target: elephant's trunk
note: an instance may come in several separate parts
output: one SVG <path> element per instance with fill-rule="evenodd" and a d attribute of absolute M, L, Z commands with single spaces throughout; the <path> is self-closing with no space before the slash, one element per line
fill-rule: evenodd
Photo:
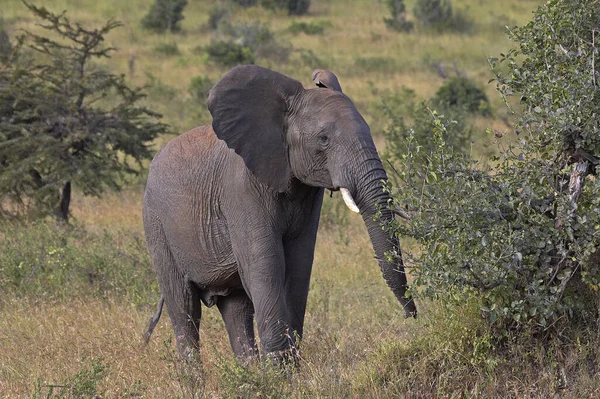
<path fill-rule="evenodd" d="M 389 194 L 383 191 L 382 181 L 387 181 L 387 176 L 379 159 L 375 168 L 369 170 L 365 178 L 357 184 L 355 199 L 368 231 L 374 250 L 385 280 L 392 291 L 403 306 L 405 313 L 405 317 L 416 317 L 417 313 L 416 307 L 411 297 L 405 294 L 408 286 L 400 249 L 398 239 L 382 228 L 384 224 L 393 220 L 394 216 L 387 206 L 388 202 L 391 198 Z M 398 255 L 391 263 L 386 256 L 386 253 L 395 250 Z M 374 220 L 378 210 L 382 216 Z"/>

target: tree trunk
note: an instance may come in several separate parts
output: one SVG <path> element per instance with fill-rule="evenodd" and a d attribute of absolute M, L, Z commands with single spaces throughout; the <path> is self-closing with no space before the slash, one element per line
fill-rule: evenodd
<path fill-rule="evenodd" d="M 62 189 L 61 198 L 58 211 L 58 215 L 60 219 L 67 223 L 68 223 L 69 213 L 69 209 L 71 197 L 71 184 L 68 180 L 64 185 Z"/>

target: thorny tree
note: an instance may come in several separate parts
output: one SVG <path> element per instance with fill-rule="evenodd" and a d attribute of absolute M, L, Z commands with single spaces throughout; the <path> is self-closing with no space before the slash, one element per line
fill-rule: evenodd
<path fill-rule="evenodd" d="M 161 116 L 138 103 L 144 96 L 141 88 L 130 88 L 126 83 L 123 75 L 115 75 L 102 66 L 93 63 L 94 59 L 109 58 L 113 48 L 103 46 L 105 35 L 122 24 L 111 20 L 98 29 L 89 30 L 67 18 L 65 12 L 57 15 L 44 8 L 23 3 L 41 22 L 39 26 L 49 32 L 47 37 L 28 31 L 19 36 L 14 54 L 4 65 L 0 65 L 0 218 L 26 215 L 31 218 L 41 217 L 53 213 L 63 220 L 68 220 L 72 184 L 86 195 L 101 195 L 106 188 L 119 189 L 127 174 L 138 174 L 142 160 L 152 157 L 147 143 L 166 130 L 166 125 L 154 121 Z"/>

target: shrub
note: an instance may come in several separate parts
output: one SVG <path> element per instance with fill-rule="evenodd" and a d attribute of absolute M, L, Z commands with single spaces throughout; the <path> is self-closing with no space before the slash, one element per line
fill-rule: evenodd
<path fill-rule="evenodd" d="M 414 13 L 420 26 L 426 29 L 432 29 L 441 31 L 448 30 L 459 32 L 469 32 L 472 28 L 472 23 L 462 10 L 454 11 L 450 0 L 417 0 L 414 9 Z"/>
<path fill-rule="evenodd" d="M 439 107 L 458 107 L 463 108 L 469 112 L 486 116 L 491 114 L 491 109 L 489 101 L 486 94 L 473 82 L 467 78 L 458 76 L 448 79 L 437 91 L 432 100 L 433 103 Z"/>
<path fill-rule="evenodd" d="M 415 165 L 427 165 L 427 156 L 436 149 L 431 139 L 432 133 L 435 128 L 435 122 L 431 117 L 431 104 L 425 101 L 418 102 L 414 90 L 404 88 L 399 92 L 382 98 L 384 113 L 390 121 L 384 133 L 387 144 L 387 150 L 383 157 L 393 162 L 404 157 L 404 155 L 416 150 L 411 145 L 415 144 L 419 146 L 418 153 L 412 160 Z M 462 153 L 468 150 L 472 135 L 472 130 L 467 121 L 467 115 L 462 108 L 443 108 L 443 112 L 448 118 L 443 120 L 444 128 L 442 135 L 445 145 L 457 153 Z"/>
<path fill-rule="evenodd" d="M 302 15 L 307 13 L 310 6 L 310 0 L 260 0 L 260 4 L 265 8 L 270 9 L 286 9 L 289 15 Z"/>
<path fill-rule="evenodd" d="M 326 27 L 331 26 L 331 22 L 327 21 L 311 21 L 307 22 L 301 21 L 292 21 L 288 29 L 291 33 L 296 34 L 302 32 L 308 35 L 316 35 L 323 34 Z"/>
<path fill-rule="evenodd" d="M 327 68 L 327 62 L 320 57 L 311 49 L 298 49 L 297 52 L 299 55 L 300 61 L 306 66 L 315 68 L 314 67 L 316 64 L 324 68 Z"/>
<path fill-rule="evenodd" d="M 288 46 L 284 45 L 277 41 L 275 35 L 269 28 L 269 27 L 258 22 L 233 25 L 229 23 L 222 23 L 220 28 L 221 38 L 215 40 L 208 46 L 204 49 L 207 53 L 211 61 L 226 66 L 233 66 L 243 64 L 250 64 L 254 63 L 256 58 L 273 59 L 280 62 L 286 61 L 289 57 L 290 50 Z"/>
<path fill-rule="evenodd" d="M 41 381 L 38 379 L 34 386 L 34 391 L 31 397 L 32 399 L 53 398 L 97 398 L 101 396 L 97 385 L 108 375 L 108 367 L 103 361 L 102 357 L 87 359 L 86 365 L 76 373 L 69 377 L 67 381 L 63 384 L 55 386 L 51 385 L 46 386 L 42 386 Z M 68 396 L 66 396 L 64 391 L 68 391 Z M 55 394 L 55 387 L 59 392 Z M 47 391 L 43 392 L 45 387 L 47 387 Z"/>
<path fill-rule="evenodd" d="M 167 31 L 174 33 L 180 31 L 179 22 L 184 19 L 183 15 L 183 11 L 189 0 L 155 0 L 148 12 L 141 22 L 143 28 L 159 33 L 163 33 Z"/>
<path fill-rule="evenodd" d="M 448 23 L 452 18 L 452 6 L 450 0 L 417 0 L 414 9 L 414 15 L 422 26 L 429 28 L 433 28 L 441 26 Z"/>
<path fill-rule="evenodd" d="M 391 18 L 384 18 L 384 23 L 390 28 L 402 32 L 410 32 L 413 28 L 413 23 L 407 20 L 406 15 L 406 7 L 403 0 L 386 0 L 385 2 L 391 15 Z"/>
<path fill-rule="evenodd" d="M 198 103 L 205 103 L 207 99 L 210 90 L 214 84 L 210 78 L 206 76 L 196 76 L 191 78 L 188 91 L 194 101 Z"/>
<path fill-rule="evenodd" d="M 258 0 L 232 0 L 233 2 L 234 3 L 238 5 L 243 7 L 247 7 L 252 6 L 257 4 Z"/>
<path fill-rule="evenodd" d="M 596 54 L 592 38 L 600 10 L 595 4 L 573 0 L 555 0 L 537 9 L 531 23 L 512 31 L 510 36 L 519 46 L 491 63 L 509 63 L 510 74 L 497 74 L 499 90 L 504 97 L 516 95 L 521 99 L 523 113 L 518 115 L 517 137 L 500 148 L 500 155 L 487 160 L 491 166 L 484 169 L 469 155 L 456 152 L 446 141 L 448 125 L 440 114 L 432 111 L 433 135 L 427 139 L 434 147 L 428 151 L 423 150 L 427 144 L 411 133 L 405 140 L 406 153 L 397 153 L 393 161 L 397 170 L 393 204 L 411 214 L 410 222 L 394 222 L 390 228 L 394 234 L 412 237 L 420 244 L 419 253 L 413 253 L 415 287 L 422 287 L 421 293 L 460 303 L 473 294 L 483 299 L 481 310 L 501 338 L 514 329 L 527 329 L 529 333 L 554 333 L 567 323 L 583 322 L 596 325 L 598 318 L 598 302 L 600 243 L 600 178 L 585 178 L 597 174 L 596 165 L 600 164 L 600 121 L 597 117 L 596 75 L 589 73 Z M 422 159 L 424 167 L 411 167 Z M 493 132 L 501 139 L 502 132 Z"/>
<path fill-rule="evenodd" d="M 11 297 L 40 300 L 71 300 L 81 294 L 98 297 L 124 297 L 136 304 L 147 303 L 156 300 L 159 292 L 153 268 L 149 258 L 143 235 L 120 231 L 115 232 L 91 233 L 78 226 L 66 226 L 53 222 L 38 222 L 27 226 L 10 223 L 0 224 L 0 232 L 5 236 L 0 242 L 0 290 L 3 294 L 3 300 Z"/>
<path fill-rule="evenodd" d="M 217 64 L 230 67 L 245 64 L 254 64 L 255 60 L 255 55 L 251 48 L 235 42 L 232 40 L 213 40 L 205 49 L 206 53 L 211 61 Z"/>
<path fill-rule="evenodd" d="M 153 49 L 154 52 L 161 55 L 166 57 L 180 55 L 180 52 L 178 47 L 176 43 L 172 42 L 173 43 L 161 43 L 155 46 Z"/>
<path fill-rule="evenodd" d="M 161 80 L 155 76 L 150 73 L 146 73 L 147 81 L 146 85 L 148 92 L 150 98 L 156 99 L 160 99 L 160 101 L 164 101 L 171 102 L 176 99 L 180 95 L 179 91 L 175 88 L 166 84 Z"/>
<path fill-rule="evenodd" d="M 226 19 L 229 15 L 228 9 L 219 5 L 215 5 L 209 9 L 208 27 L 212 30 L 217 30 L 221 22 Z"/>
<path fill-rule="evenodd" d="M 4 29 L 4 22 L 0 17 L 0 62 L 7 61 L 12 53 L 13 49 L 8 33 Z"/>

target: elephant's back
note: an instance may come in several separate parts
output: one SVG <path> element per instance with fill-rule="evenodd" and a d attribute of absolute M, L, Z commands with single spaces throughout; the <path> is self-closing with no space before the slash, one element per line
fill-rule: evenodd
<path fill-rule="evenodd" d="M 228 152 L 225 143 L 218 139 L 210 125 L 195 128 L 178 136 L 167 143 L 155 156 L 150 167 L 147 185 L 147 191 L 159 193 L 167 188 L 172 193 L 173 191 L 181 193 L 187 191 L 195 191 L 201 186 L 209 185 L 213 179 L 218 178 L 224 173 L 225 161 Z"/>
<path fill-rule="evenodd" d="M 160 229 L 180 269 L 193 280 L 202 286 L 229 280 L 236 272 L 235 263 L 231 249 L 227 224 L 220 208 L 222 189 L 221 183 L 229 175 L 231 152 L 224 143 L 216 137 L 211 126 L 203 126 L 191 130 L 175 138 L 168 143 L 156 154 L 150 168 L 144 201 L 144 221 L 146 234 L 156 234 L 148 230 Z"/>

